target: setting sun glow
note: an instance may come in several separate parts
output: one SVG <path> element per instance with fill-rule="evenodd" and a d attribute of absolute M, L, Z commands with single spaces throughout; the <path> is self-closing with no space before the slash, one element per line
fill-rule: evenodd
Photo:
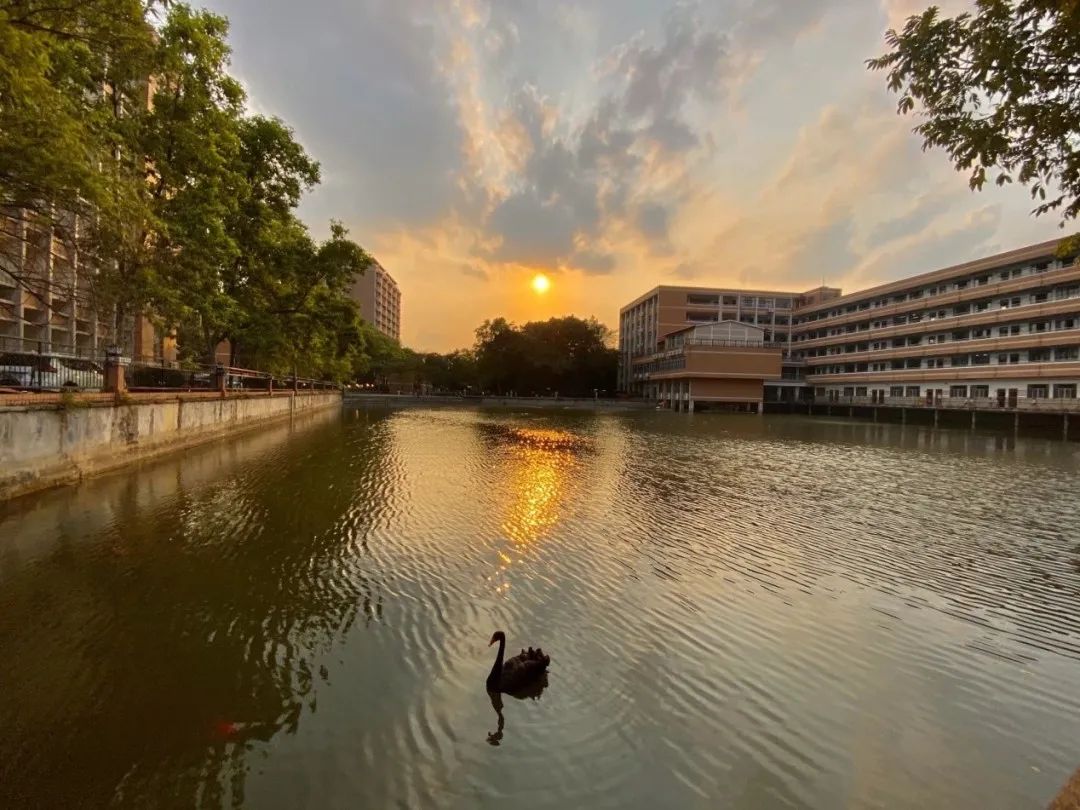
<path fill-rule="evenodd" d="M 538 294 L 545 294 L 550 289 L 551 285 L 550 279 L 545 274 L 536 274 L 531 281 L 531 288 Z"/>

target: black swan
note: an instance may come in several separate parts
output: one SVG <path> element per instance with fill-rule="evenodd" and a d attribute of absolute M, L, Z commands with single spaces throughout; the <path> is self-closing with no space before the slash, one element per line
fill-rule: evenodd
<path fill-rule="evenodd" d="M 511 694 L 528 691 L 530 687 L 542 681 L 551 658 L 538 648 L 534 649 L 522 650 L 520 654 L 504 661 L 506 638 L 504 632 L 498 631 L 492 635 L 489 646 L 497 641 L 499 645 L 497 657 L 486 682 L 488 692 L 503 692 Z"/>

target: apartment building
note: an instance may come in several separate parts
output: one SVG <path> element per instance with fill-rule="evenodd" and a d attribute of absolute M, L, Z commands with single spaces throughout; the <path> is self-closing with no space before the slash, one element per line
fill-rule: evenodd
<path fill-rule="evenodd" d="M 867 396 L 872 403 L 965 401 L 974 405 L 1016 407 L 1021 401 L 1076 398 L 1080 377 L 1080 264 L 1057 257 L 1058 241 L 1054 240 L 897 281 L 845 296 L 800 307 L 793 315 L 792 356 L 806 363 L 806 384 L 812 388 L 815 400 L 846 401 Z"/>
<path fill-rule="evenodd" d="M 54 211 L 55 220 L 24 209 L 0 208 L 0 351 L 7 353 L 41 353 L 100 359 L 107 346 L 114 345 L 135 362 L 169 366 L 177 361 L 176 338 L 161 333 L 144 314 L 132 315 L 117 325 L 114 310 L 97 306 L 93 287 L 97 269 L 80 254 L 79 244 L 87 223 L 73 212 Z M 151 109 L 158 82 L 150 76 L 140 86 L 136 102 Z M 101 92 L 111 92 L 106 85 Z"/>
<path fill-rule="evenodd" d="M 666 338 L 697 326 L 733 323 L 757 327 L 754 336 L 722 330 L 707 330 L 690 333 L 683 345 L 685 352 L 708 347 L 712 355 L 706 377 L 699 376 L 698 391 L 713 390 L 714 385 L 705 381 L 719 379 L 720 348 L 744 349 L 748 340 L 755 340 L 766 353 L 774 354 L 776 361 L 767 360 L 755 371 L 756 389 L 752 392 L 744 386 L 729 386 L 733 403 L 758 405 L 766 393 L 761 388 L 767 380 L 777 398 L 790 398 L 801 385 L 802 364 L 794 362 L 791 355 L 793 315 L 797 307 L 837 298 L 842 292 L 836 288 L 822 287 L 805 292 L 750 290 L 672 286 L 658 286 L 636 299 L 620 310 L 619 339 L 619 389 L 623 391 L 656 399 L 671 393 L 670 380 L 654 371 L 654 365 L 669 348 L 661 348 Z M 681 375 L 685 387 L 681 393 L 688 396 L 692 375 Z M 731 341 L 730 347 L 720 346 Z"/>
<path fill-rule="evenodd" d="M 146 317 L 133 316 L 118 328 L 112 312 L 99 309 L 94 303 L 93 285 L 96 274 L 94 267 L 82 260 L 78 246 L 79 219 L 72 214 L 61 217 L 59 222 L 44 221 L 22 210 L 0 211 L 0 353 L 38 353 L 97 358 L 103 356 L 106 346 L 115 344 L 136 362 L 167 363 L 177 360 L 175 340 L 158 332 Z"/>
<path fill-rule="evenodd" d="M 823 287 L 803 293 L 660 286 L 625 306 L 620 314 L 620 388 L 662 401 L 671 393 L 667 376 L 655 365 L 674 349 L 663 343 L 667 336 L 697 325 L 732 321 L 760 328 L 762 351 L 772 351 L 782 362 L 779 378 L 766 373 L 767 365 L 758 367 L 762 399 L 891 404 L 964 404 L 976 407 L 1018 407 L 1038 400 L 1075 399 L 1080 385 L 1080 265 L 1056 255 L 1059 243 L 1055 240 L 893 282 L 848 295 L 835 288 Z M 693 399 L 695 375 L 687 362 L 686 389 L 677 389 L 678 398 Z M 724 372 L 714 362 L 709 372 L 713 380 Z M 691 332 L 689 344 L 711 340 Z M 705 377 L 698 375 L 697 390 L 706 391 Z"/>
<path fill-rule="evenodd" d="M 384 334 L 400 342 L 401 298 L 399 287 L 391 275 L 377 261 L 369 269 L 354 282 L 351 292 L 353 299 L 359 304 L 362 317 Z"/>

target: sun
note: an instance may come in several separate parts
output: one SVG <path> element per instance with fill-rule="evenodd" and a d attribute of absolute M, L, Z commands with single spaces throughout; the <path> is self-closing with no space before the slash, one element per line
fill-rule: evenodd
<path fill-rule="evenodd" d="M 541 273 L 536 275 L 532 278 L 531 285 L 532 288 L 537 294 L 542 295 L 549 291 L 551 285 L 551 281 L 547 276 Z"/>

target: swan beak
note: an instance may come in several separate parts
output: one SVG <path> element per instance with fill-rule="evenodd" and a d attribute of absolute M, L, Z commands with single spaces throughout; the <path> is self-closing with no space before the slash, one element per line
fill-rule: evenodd
<path fill-rule="evenodd" d="M 496 641 L 497 640 L 493 637 L 489 642 L 489 647 L 493 645 Z"/>

